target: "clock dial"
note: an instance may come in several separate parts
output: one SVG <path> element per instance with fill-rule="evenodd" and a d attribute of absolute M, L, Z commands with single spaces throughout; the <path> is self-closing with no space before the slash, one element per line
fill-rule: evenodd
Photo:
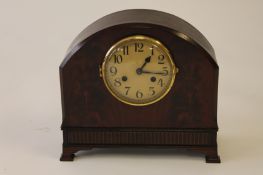
<path fill-rule="evenodd" d="M 102 74 L 104 82 L 111 94 L 119 100 L 127 104 L 140 106 L 152 104 L 160 100 L 168 93 L 172 86 L 178 69 L 175 66 L 167 48 L 162 43 L 155 39 L 146 36 L 136 35 L 121 40 L 111 47 L 106 56 L 102 66 Z"/>

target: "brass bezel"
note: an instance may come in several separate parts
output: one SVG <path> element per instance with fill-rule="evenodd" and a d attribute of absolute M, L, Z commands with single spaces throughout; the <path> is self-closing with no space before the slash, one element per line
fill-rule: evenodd
<path fill-rule="evenodd" d="M 134 106 L 144 106 L 152 104 L 157 102 L 164 98 L 169 92 L 171 89 L 174 83 L 176 75 L 177 74 L 179 70 L 175 65 L 172 58 L 170 53 L 168 49 L 159 41 L 153 38 L 143 35 L 133 35 L 120 40 L 113 45 L 107 52 L 104 59 L 103 64 L 102 62 L 101 72 L 103 80 L 104 83 L 109 92 L 118 100 L 126 104 Z M 105 66 L 107 59 L 109 59 L 112 54 L 116 49 L 117 47 L 125 42 L 129 42 L 133 40 L 145 40 L 149 41 L 153 43 L 160 48 L 160 49 L 164 51 L 168 58 L 171 64 L 172 70 L 172 74 L 171 81 L 168 87 L 164 93 L 159 97 L 152 101 L 145 103 L 134 103 L 123 99 L 117 95 L 113 91 L 108 84 L 108 83 L 105 76 Z"/>

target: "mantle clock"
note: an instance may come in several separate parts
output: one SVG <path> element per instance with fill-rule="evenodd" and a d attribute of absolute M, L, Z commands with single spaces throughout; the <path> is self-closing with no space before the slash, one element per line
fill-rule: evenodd
<path fill-rule="evenodd" d="M 61 128 L 63 132 L 63 149 L 60 161 L 72 161 L 77 151 L 101 147 L 158 147 L 183 149 L 203 153 L 208 163 L 219 163 L 220 159 L 217 150 L 217 114 L 218 68 L 213 48 L 204 36 L 190 24 L 175 16 L 160 11 L 135 9 L 136 10 L 126 10 L 110 14 L 98 20 L 90 25 L 77 36 L 69 48 L 65 58 L 60 66 L 60 74 L 63 118 Z"/>

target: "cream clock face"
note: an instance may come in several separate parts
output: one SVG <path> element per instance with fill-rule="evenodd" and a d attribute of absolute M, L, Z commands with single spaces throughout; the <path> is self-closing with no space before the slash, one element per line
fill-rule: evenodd
<path fill-rule="evenodd" d="M 127 103 L 125 104 L 140 106 L 152 104 L 162 99 L 170 90 L 174 82 L 175 76 L 178 71 L 167 48 L 160 42 L 156 39 L 140 35 L 136 35 L 122 39 L 110 48 L 106 55 L 105 59 L 102 65 L 102 76 L 105 84 L 110 93 L 116 98 L 122 102 Z"/>

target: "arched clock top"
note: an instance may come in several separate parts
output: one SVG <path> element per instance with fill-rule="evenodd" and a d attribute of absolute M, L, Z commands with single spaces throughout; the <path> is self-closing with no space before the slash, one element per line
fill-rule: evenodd
<path fill-rule="evenodd" d="M 210 55 L 212 61 L 216 67 L 218 67 L 216 59 L 214 50 L 209 41 L 205 38 L 203 34 L 190 24 L 182 19 L 178 17 L 171 14 L 159 11 L 154 10 L 138 9 L 132 9 L 126 10 L 116 12 L 105 16 L 99 19 L 85 28 L 73 41 L 67 51 L 66 57 L 60 66 L 63 67 L 70 57 L 80 48 L 84 45 L 86 40 L 93 35 L 99 32 L 112 27 L 132 24 L 134 26 L 138 25 L 140 27 L 146 27 L 144 28 L 151 27 L 156 27 L 160 26 L 162 29 L 166 28 L 168 32 L 170 32 L 179 37 L 191 43 L 201 47 L 203 49 Z"/>

